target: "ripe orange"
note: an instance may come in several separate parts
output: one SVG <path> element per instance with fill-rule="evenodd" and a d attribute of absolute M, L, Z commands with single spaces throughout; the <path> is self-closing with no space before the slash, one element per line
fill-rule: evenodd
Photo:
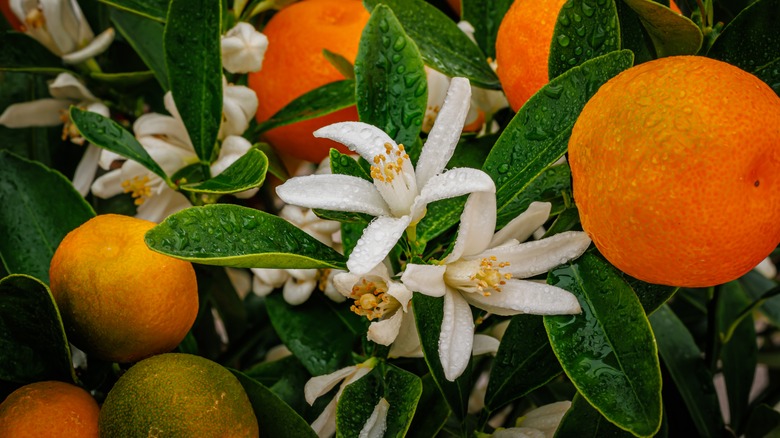
<path fill-rule="evenodd" d="M 98 426 L 99 406 L 90 394 L 78 386 L 58 381 L 44 381 L 25 385 L 11 393 L 0 406 L 0 436 L 19 438 L 59 437 L 66 438 L 81 438 L 98 437 Z"/>
<path fill-rule="evenodd" d="M 144 234 L 156 224 L 127 216 L 108 214 L 95 217 L 69 233 L 62 241 L 54 254 L 50 267 L 51 290 L 62 316 L 70 341 L 84 351 L 101 359 L 120 362 L 131 362 L 156 354 L 170 351 L 179 344 L 193 324 L 198 310 L 198 298 L 196 277 L 192 264 L 151 251 L 144 243 Z"/>
<path fill-rule="evenodd" d="M 647 282 L 677 286 L 704 287 L 728 282 L 746 273 L 770 253 L 780 240 L 780 98 L 758 78 L 729 64 L 704 57 L 680 56 L 657 59 L 626 70 L 603 85 L 584 108 L 573 129 L 569 144 L 569 160 L 572 172 L 574 196 L 584 228 L 604 256 L 622 271 Z"/>
<path fill-rule="evenodd" d="M 548 60 L 553 33 L 559 12 L 566 0 L 515 0 L 500 24 L 496 39 L 496 52 L 497 74 L 512 109 L 516 111 L 537 91 L 548 82 Z"/>
<path fill-rule="evenodd" d="M 235 376 L 222 366 L 202 357 L 188 354 L 168 353 L 142 360 L 129 369 L 117 382 L 109 393 L 102 407 L 98 421 L 101 436 L 133 437 L 148 436 L 183 437 L 257 437 L 259 433 L 258 423 L 247 394 Z"/>
<path fill-rule="evenodd" d="M 354 64 L 362 31 L 370 15 L 359 0 L 305 0 L 284 8 L 274 15 L 263 30 L 269 41 L 261 71 L 249 75 L 248 84 L 257 93 L 259 105 L 256 115 L 258 122 L 263 122 L 294 99 L 318 87 L 345 78 L 323 57 L 323 49 L 339 54 Z M 349 152 L 345 147 L 331 140 L 315 138 L 312 134 L 316 129 L 333 123 L 359 119 L 354 106 L 324 116 L 273 129 L 265 133 L 265 138 L 278 152 L 318 163 L 327 156 L 329 149 L 334 147 L 344 152 Z"/>

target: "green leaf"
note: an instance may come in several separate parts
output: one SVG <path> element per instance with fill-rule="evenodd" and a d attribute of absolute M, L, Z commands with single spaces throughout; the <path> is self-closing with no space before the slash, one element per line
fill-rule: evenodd
<path fill-rule="evenodd" d="M 708 51 L 707 56 L 723 61 L 736 66 L 757 76 L 771 86 L 778 95 L 780 95 L 780 36 L 777 30 L 777 24 L 780 17 L 780 0 L 761 0 L 753 3 L 738 14 L 723 30 L 717 37 Z"/>
<path fill-rule="evenodd" d="M 0 150 L 0 206 L 0 236 L 0 254 L 5 270 L 9 273 L 27 274 L 48 283 L 49 279 L 48 275 L 51 258 L 65 235 L 94 216 L 94 211 L 63 175 L 36 162 L 30 161 L 8 152 Z"/>
<path fill-rule="evenodd" d="M 744 436 L 751 438 L 755 437 L 776 438 L 780 435 L 780 413 L 771 406 L 763 403 L 756 406 L 751 413 L 749 422 L 746 428 Z"/>
<path fill-rule="evenodd" d="M 657 58 L 655 47 L 638 14 L 632 9 L 622 0 L 615 0 L 615 4 L 618 14 L 621 39 L 621 48 L 630 50 L 635 54 L 634 64 L 637 65 Z"/>
<path fill-rule="evenodd" d="M 703 44 L 703 35 L 698 26 L 691 20 L 652 0 L 623 0 L 638 16 L 649 35 L 658 57 L 685 55 L 693 55 L 697 53 Z"/>
<path fill-rule="evenodd" d="M 703 356 L 693 337 L 686 327 L 668 306 L 664 305 L 649 317 L 658 346 L 658 350 L 665 365 L 685 403 L 691 418 L 697 429 L 699 436 L 722 436 L 723 423 L 717 394 L 714 387 L 712 374 L 703 360 Z"/>
<path fill-rule="evenodd" d="M 221 37 L 222 2 L 210 0 L 171 0 L 164 33 L 164 49 L 170 87 L 174 101 L 190 136 L 195 152 L 204 166 L 208 166 L 211 160 L 222 118 L 223 92 L 222 88 Z"/>
<path fill-rule="evenodd" d="M 112 73 L 93 72 L 89 74 L 91 79 L 119 88 L 125 88 L 141 84 L 153 78 L 154 78 L 154 72 L 150 71 L 140 71 L 136 72 Z"/>
<path fill-rule="evenodd" d="M 337 403 L 336 414 L 336 438 L 355 438 L 360 437 L 360 433 L 366 422 L 370 417 L 375 407 L 382 397 L 382 377 L 378 369 L 374 368 L 369 373 L 345 387 Z"/>
<path fill-rule="evenodd" d="M 164 91 L 168 91 L 170 87 L 168 80 L 168 71 L 165 62 L 165 54 L 163 44 L 164 27 L 162 24 L 132 13 L 117 9 L 110 9 L 110 18 L 117 30 L 131 46 L 155 76 Z"/>
<path fill-rule="evenodd" d="M 351 80 L 342 80 L 323 85 L 304 94 L 295 99 L 281 109 L 270 118 L 257 126 L 257 134 L 262 133 L 275 128 L 318 117 L 355 105 L 355 82 Z"/>
<path fill-rule="evenodd" d="M 426 213 L 417 225 L 417 233 L 416 240 L 418 244 L 422 245 L 434 239 L 458 223 L 464 207 L 467 195 L 455 198 L 445 199 L 430 203 L 426 208 Z"/>
<path fill-rule="evenodd" d="M 278 268 L 287 269 L 332 268 L 342 269 L 346 266 L 344 257 L 332 249 L 285 220 L 265 212 L 237 205 L 215 204 L 201 207 L 191 207 L 171 215 L 158 225 L 147 232 L 145 239 L 148 246 L 155 251 L 181 259 L 202 264 L 248 268 Z"/>
<path fill-rule="evenodd" d="M 45 380 L 77 381 L 72 367 L 69 347 L 57 306 L 47 286 L 38 279 L 24 275 L 11 275 L 0 280 L 0 380 L 24 384 Z"/>
<path fill-rule="evenodd" d="M 137 162 L 160 177 L 169 185 L 174 185 L 165 172 L 152 158 L 132 133 L 111 119 L 94 112 L 83 110 L 75 106 L 71 106 L 70 111 L 71 120 L 85 139 L 95 145 L 111 151 Z"/>
<path fill-rule="evenodd" d="M 436 436 L 439 431 L 443 427 L 451 412 L 447 404 L 437 386 L 433 378 L 429 373 L 421 378 L 422 386 L 422 392 L 417 406 L 425 407 L 417 410 L 408 431 L 407 438 L 428 438 Z"/>
<path fill-rule="evenodd" d="M 170 0 L 98 0 L 102 3 L 106 4 L 123 11 L 162 23 L 166 21 L 167 14 Z"/>
<path fill-rule="evenodd" d="M 298 412 L 305 416 L 304 412 L 308 412 L 312 409 L 304 399 L 304 388 L 306 383 L 312 376 L 295 356 L 288 356 L 272 362 L 262 362 L 243 372 L 249 376 L 264 385 L 265 385 L 287 404 Z"/>
<path fill-rule="evenodd" d="M 560 11 L 555 26 L 548 62 L 548 77 L 554 78 L 564 73 L 573 67 L 593 58 L 621 49 L 620 29 L 615 1 L 621 0 L 610 0 L 593 3 L 583 0 L 567 0 Z"/>
<path fill-rule="evenodd" d="M 550 345 L 541 315 L 517 315 L 512 317 L 511 321 L 501 341 L 491 372 L 485 397 L 485 405 L 488 410 L 493 411 L 514 400 L 524 396 L 535 389 L 544 385 L 562 373 L 562 369 Z"/>
<path fill-rule="evenodd" d="M 315 376 L 331 373 L 347 365 L 351 357 L 352 345 L 356 338 L 340 318 L 337 312 L 325 303 L 326 298 L 321 294 L 314 294 L 305 303 L 295 306 L 288 304 L 281 293 L 273 293 L 266 297 L 267 310 L 273 327 L 284 343 L 310 373 Z"/>
<path fill-rule="evenodd" d="M 233 369 L 229 369 L 241 384 L 246 392 L 253 407 L 258 423 L 260 435 L 269 437 L 286 436 L 317 438 L 316 434 L 306 421 L 268 388 L 245 374 Z"/>
<path fill-rule="evenodd" d="M 629 276 L 624 273 L 620 273 L 624 281 L 633 289 L 640 301 L 647 315 L 651 314 L 659 308 L 676 293 L 679 288 L 675 287 L 647 283 Z"/>
<path fill-rule="evenodd" d="M 414 314 L 426 363 L 436 383 L 448 404 L 457 418 L 463 419 L 467 412 L 469 398 L 471 386 L 471 361 L 461 376 L 453 382 L 446 379 L 439 357 L 439 352 L 438 348 L 444 312 L 442 298 L 431 297 L 418 293 L 414 293 L 413 302 Z"/>
<path fill-rule="evenodd" d="M 322 52 L 323 56 L 331 65 L 335 67 L 338 72 L 346 79 L 353 80 L 355 79 L 354 66 L 350 61 L 343 56 L 337 53 L 331 51 L 327 49 L 323 49 Z"/>
<path fill-rule="evenodd" d="M 754 270 L 752 270 L 739 279 L 739 281 L 747 295 L 752 300 L 757 300 L 761 298 L 763 294 L 774 288 L 778 285 L 777 282 L 768 279 L 758 272 Z M 774 297 L 767 300 L 759 309 L 762 314 L 768 318 L 773 325 L 780 328 L 780 297 Z"/>
<path fill-rule="evenodd" d="M 548 277 L 548 283 L 570 291 L 576 295 L 582 308 L 582 313 L 578 315 L 544 316 L 544 322 L 552 347 L 564 370 L 580 393 L 604 416 L 619 427 L 639 436 L 650 436 L 659 430 L 663 416 L 661 398 L 661 372 L 653 333 L 640 303 L 633 291 L 624 281 L 616 269 L 592 253 L 587 253 L 574 262 L 551 271 Z"/>
<path fill-rule="evenodd" d="M 533 96 L 526 103 L 514 117 L 496 143 L 482 168 L 496 181 L 499 226 L 508 223 L 516 214 L 507 214 L 504 210 L 517 211 L 512 205 L 517 199 L 540 174 L 566 152 L 571 129 L 585 104 L 601 85 L 620 72 L 630 67 L 633 59 L 631 52 L 625 50 L 612 53 L 590 60 L 552 80 Z"/>
<path fill-rule="evenodd" d="M 60 58 L 53 54 L 41 44 L 37 41 L 25 34 L 16 32 L 5 32 L 0 34 L 0 48 L 0 70 L 11 71 L 20 71 L 42 73 L 57 73 L 70 71 L 64 67 Z"/>
<path fill-rule="evenodd" d="M 364 4 L 369 11 L 373 11 L 376 6 L 381 3 L 390 7 L 406 32 L 417 45 L 426 64 L 450 77 L 466 77 L 475 85 L 486 88 L 499 89 L 500 85 L 497 77 L 487 62 L 484 55 L 473 41 L 457 27 L 457 25 L 442 12 L 430 4 L 420 0 L 364 0 Z"/>
<path fill-rule="evenodd" d="M 331 149 L 329 155 L 331 172 L 334 174 L 342 174 L 362 178 L 368 181 L 373 182 L 369 172 L 362 166 L 360 164 L 359 160 L 354 159 L 352 156 L 342 153 L 335 149 Z"/>
<path fill-rule="evenodd" d="M 550 166 L 542 171 L 537 178 L 532 180 L 526 188 L 515 197 L 511 202 L 504 207 L 497 219 L 497 222 L 500 228 L 526 210 L 531 203 L 536 201 L 545 202 L 554 202 L 562 197 L 563 193 L 571 194 L 571 172 L 568 164 Z"/>
<path fill-rule="evenodd" d="M 577 437 L 620 438 L 633 438 L 632 434 L 620 429 L 610 422 L 588 403 L 588 401 L 579 394 L 576 394 L 569 409 L 564 416 L 559 425 L 554 435 L 556 438 Z"/>
<path fill-rule="evenodd" d="M 260 151 L 256 149 L 250 149 L 247 153 L 242 156 L 220 174 L 202 183 L 181 186 L 182 190 L 195 193 L 224 194 L 236 193 L 251 189 L 263 185 L 268 167 L 268 161 L 265 155 Z"/>
<path fill-rule="evenodd" d="M 512 4 L 513 0 L 496 0 L 489 2 L 482 0 L 462 0 L 462 20 L 471 24 L 475 28 L 474 37 L 478 45 L 482 51 L 487 57 L 495 59 L 496 55 L 495 45 L 497 32 L 500 24 L 504 16 Z"/>
<path fill-rule="evenodd" d="M 363 31 L 355 64 L 357 107 L 360 120 L 373 125 L 384 131 L 398 143 L 408 145 L 413 144 L 419 136 L 427 104 L 427 81 L 423 62 L 419 51 L 389 8 L 383 4 L 373 8 L 371 16 Z"/>

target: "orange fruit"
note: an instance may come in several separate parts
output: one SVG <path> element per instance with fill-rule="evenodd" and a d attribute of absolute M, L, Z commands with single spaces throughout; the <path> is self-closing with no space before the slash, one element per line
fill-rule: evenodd
<path fill-rule="evenodd" d="M 107 396 L 101 410 L 99 418 L 100 436 L 138 437 L 143 436 L 188 437 L 257 437 L 259 433 L 258 423 L 247 394 L 235 376 L 222 366 L 202 357 L 188 354 L 168 353 L 142 360 L 129 369 L 116 383 Z"/>
<path fill-rule="evenodd" d="M 548 82 L 548 60 L 553 33 L 559 12 L 566 0 L 515 0 L 501 21 L 496 38 L 496 52 L 497 74 L 512 109 L 517 112 L 527 100 Z"/>
<path fill-rule="evenodd" d="M 619 269 L 645 282 L 686 287 L 708 287 L 736 279 L 754 267 L 776 247 L 780 237 L 780 100 L 770 87 L 756 77 L 732 65 L 705 57 L 681 56 L 657 59 L 628 69 L 604 84 L 586 105 L 576 122 L 569 143 L 569 158 L 573 180 L 573 192 L 584 229 L 604 256 Z"/>
<path fill-rule="evenodd" d="M 131 362 L 156 354 L 170 351 L 180 343 L 193 324 L 198 310 L 198 298 L 196 276 L 191 263 L 173 258 L 151 251 L 144 242 L 144 234 L 156 224 L 128 216 L 105 214 L 91 219 L 66 235 L 55 252 L 50 267 L 51 291 L 60 311 L 70 341 L 86 352 L 102 359 L 119 362 Z"/>
<path fill-rule="evenodd" d="M 354 63 L 362 31 L 370 15 L 359 0 L 306 0 L 287 6 L 274 15 L 263 30 L 269 41 L 262 68 L 259 72 L 249 74 L 248 83 L 258 96 L 257 121 L 263 122 L 296 98 L 322 85 L 344 79 L 343 75 L 323 56 L 323 48 L 335 53 Z M 270 130 L 264 134 L 266 140 L 280 153 L 318 163 L 328 155 L 330 148 L 336 148 L 345 153 L 349 150 L 335 141 L 313 137 L 312 132 L 319 128 L 333 123 L 358 120 L 357 109 L 353 106 L 327 115 Z"/>
<path fill-rule="evenodd" d="M 72 384 L 56 381 L 43 381 L 22 386 L 10 394 L 0 405 L 0 437 L 37 438 L 42 437 L 81 438 L 98 437 L 98 426 L 99 406 L 93 397 L 83 389 Z"/>

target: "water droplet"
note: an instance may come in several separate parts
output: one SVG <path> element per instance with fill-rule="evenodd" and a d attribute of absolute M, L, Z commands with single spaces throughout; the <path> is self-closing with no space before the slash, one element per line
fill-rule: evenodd
<path fill-rule="evenodd" d="M 593 7 L 588 4 L 584 2 L 582 4 L 582 10 L 586 17 L 591 17 L 593 16 L 595 11 Z"/>
<path fill-rule="evenodd" d="M 561 34 L 557 37 L 557 41 L 559 45 L 563 47 L 567 47 L 570 43 L 570 39 L 567 35 L 563 34 Z"/>

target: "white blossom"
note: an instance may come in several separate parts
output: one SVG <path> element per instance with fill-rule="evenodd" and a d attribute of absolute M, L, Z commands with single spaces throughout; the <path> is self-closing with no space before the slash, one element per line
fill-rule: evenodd
<path fill-rule="evenodd" d="M 228 71 L 232 73 L 243 73 L 256 72 L 261 69 L 266 50 L 268 46 L 268 40 L 266 36 L 254 28 L 251 24 L 244 22 L 239 22 L 222 37 L 221 42 L 222 59 L 223 67 Z"/>

